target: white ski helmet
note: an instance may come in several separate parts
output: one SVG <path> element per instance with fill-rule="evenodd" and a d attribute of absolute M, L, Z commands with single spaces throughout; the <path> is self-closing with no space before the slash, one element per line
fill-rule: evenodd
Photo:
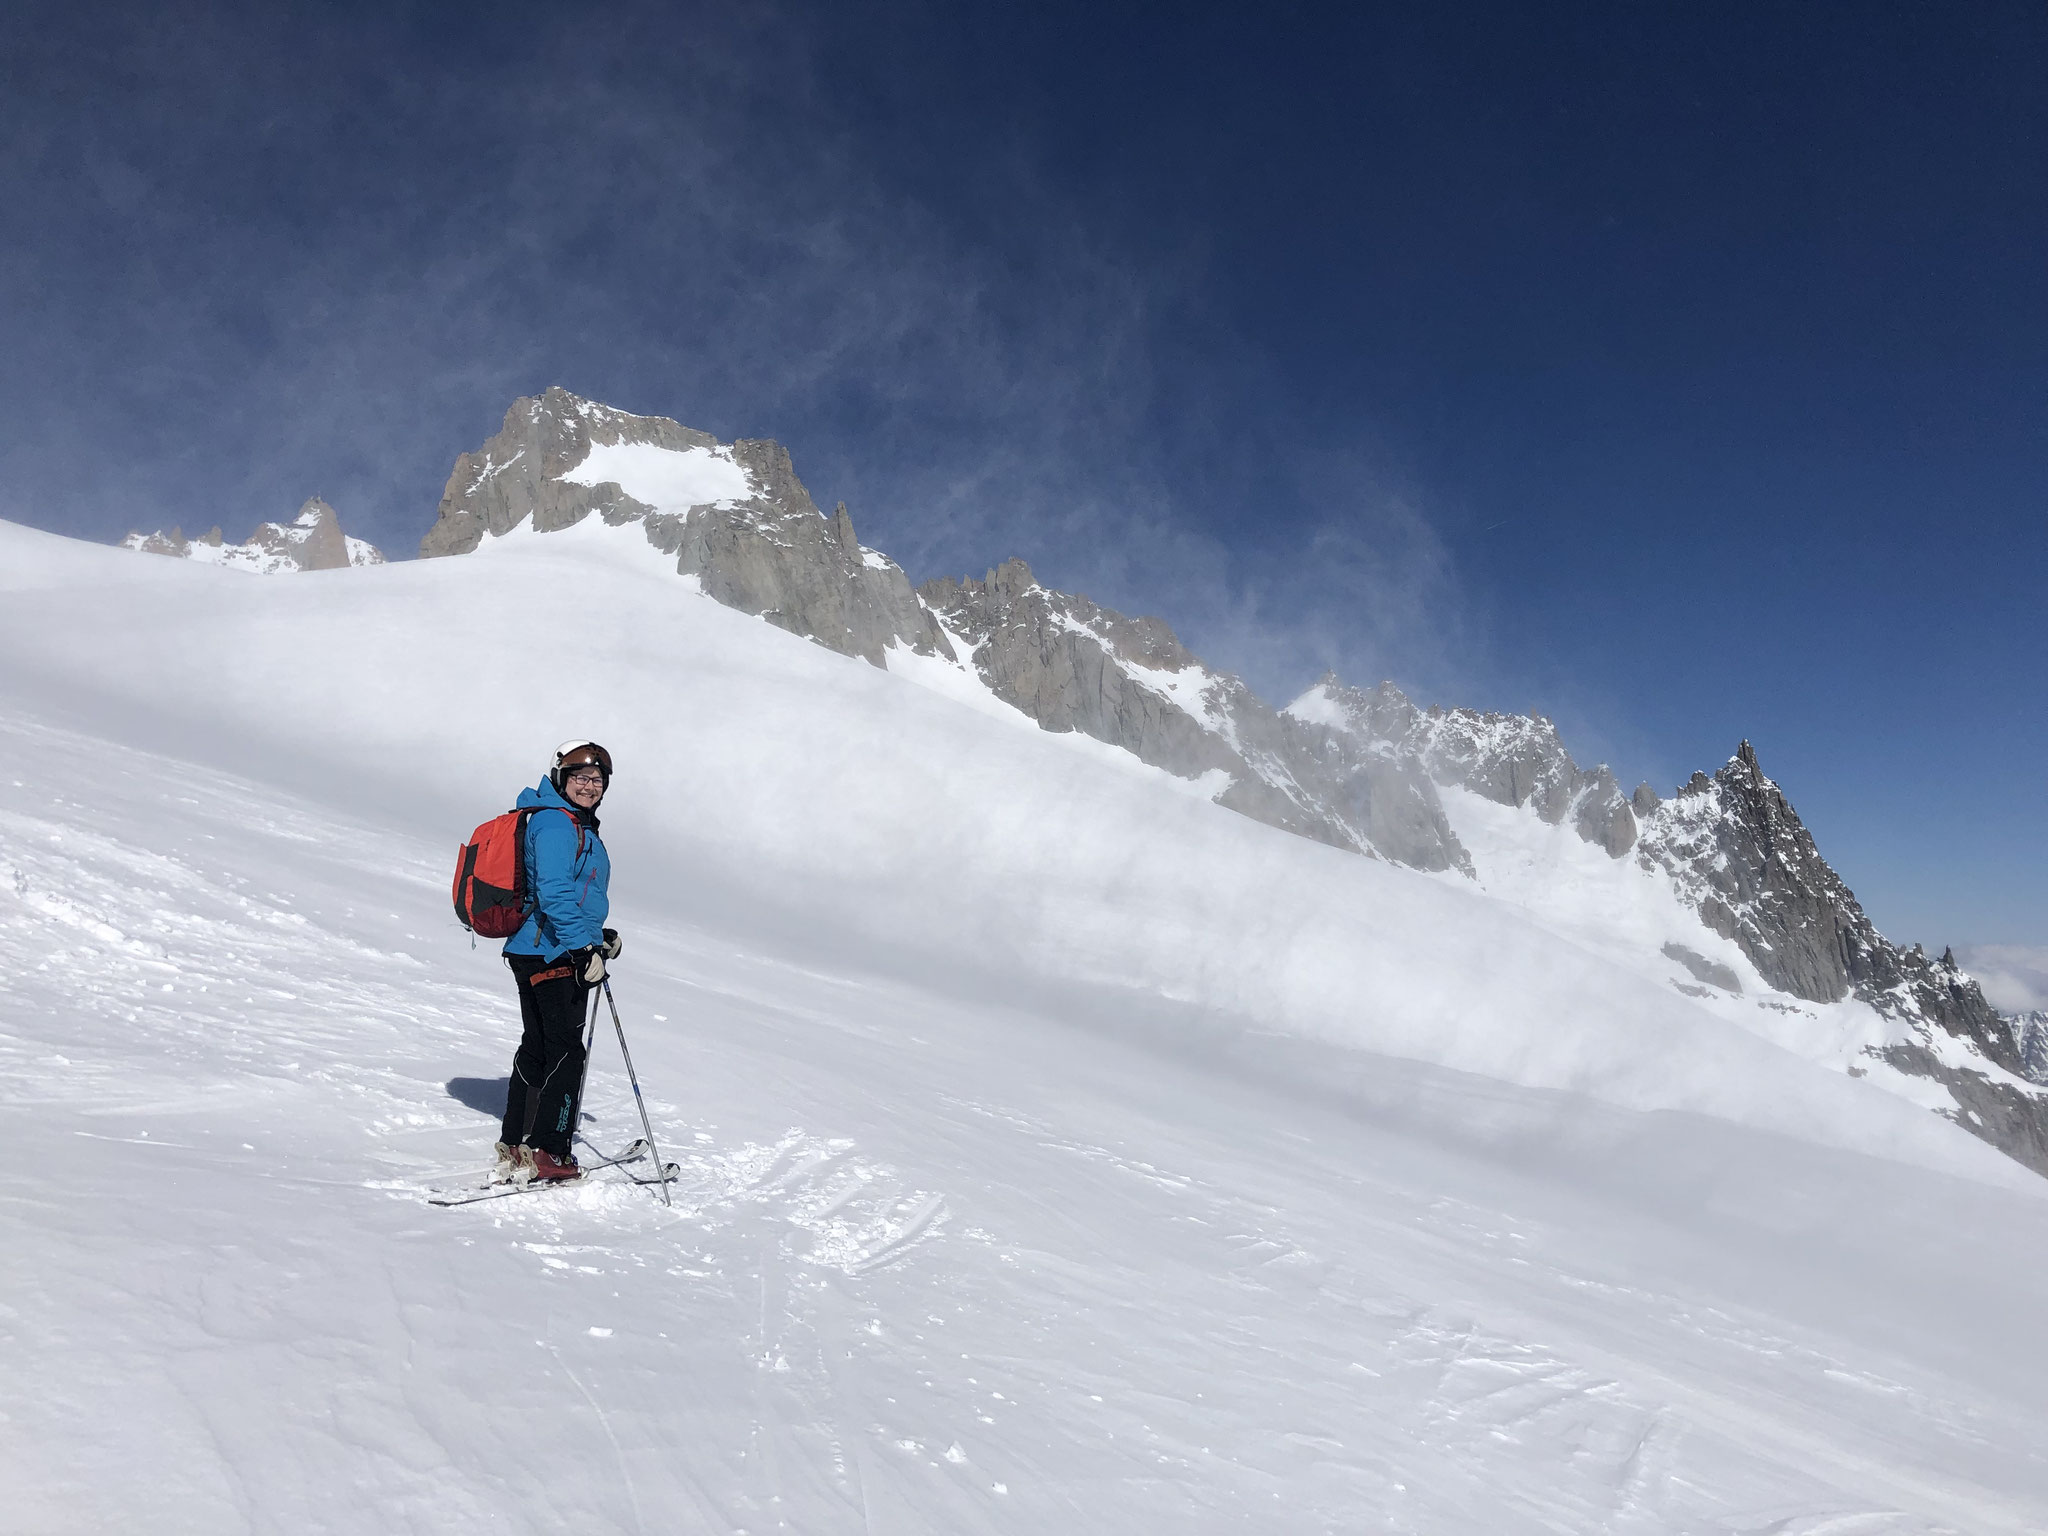
<path fill-rule="evenodd" d="M 611 756 L 605 748 L 593 741 L 578 739 L 562 743 L 555 751 L 549 777 L 558 794 L 563 792 L 566 774 L 570 768 L 594 764 L 600 771 L 604 787 L 608 789 L 613 769 Z"/>

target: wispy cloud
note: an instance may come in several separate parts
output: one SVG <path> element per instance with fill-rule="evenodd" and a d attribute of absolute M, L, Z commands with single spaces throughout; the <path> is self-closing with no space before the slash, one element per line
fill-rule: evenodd
<path fill-rule="evenodd" d="M 2006 945 L 1957 946 L 1956 955 L 1963 967 L 1979 981 L 1989 1002 L 2004 1011 L 2017 1012 L 2048 1008 L 2048 946 Z"/>
<path fill-rule="evenodd" d="M 176 28 L 145 12 L 80 44 L 61 26 L 22 70 L 4 173 L 18 211 L 6 261 L 47 302 L 17 317 L 15 362 L 0 367 L 18 428 L 0 449 L 11 515 L 108 539 L 137 524 L 225 525 L 231 537 L 319 492 L 337 504 L 351 528 L 404 555 L 427 527 L 451 460 L 490 432 L 513 397 L 553 384 L 720 433 L 781 438 L 822 501 L 849 500 L 863 535 L 921 575 L 976 570 L 1014 554 L 1106 603 L 1165 615 L 1201 651 L 1273 693 L 1301 685 L 1323 667 L 1447 688 L 1471 650 L 1455 570 L 1418 489 L 1375 467 L 1359 442 L 1272 432 L 1288 409 L 1271 379 L 1272 420 L 1239 420 L 1245 399 L 1268 399 L 1256 348 L 1203 307 L 1203 251 L 1139 252 L 1075 208 L 1020 142 L 981 165 L 973 194 L 947 201 L 893 173 L 830 84 L 829 50 L 803 22 L 771 11 L 691 15 L 681 40 L 670 8 L 622 6 L 597 28 L 581 13 L 520 12 L 509 45 L 455 48 L 421 19 L 324 26 L 222 12 Z"/>

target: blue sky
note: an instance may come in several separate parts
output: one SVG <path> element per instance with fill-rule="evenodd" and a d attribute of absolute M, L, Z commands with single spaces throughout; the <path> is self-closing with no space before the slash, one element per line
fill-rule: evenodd
<path fill-rule="evenodd" d="M 1401 7 L 289 6 L 142 8 L 27 5 L 0 45 L 1 515 L 95 539 L 175 522 L 239 535 L 317 492 L 387 551 L 415 547 L 456 453 L 491 434 L 511 399 L 555 383 L 626 408 L 789 444 L 807 483 L 922 579 L 1024 555 L 1048 582 L 1171 620 L 1196 650 L 1283 700 L 1329 667 L 1360 683 L 1388 675 L 1426 700 L 1554 714 L 1577 754 L 1665 790 L 1749 737 L 1881 926 L 1906 941 L 2048 945 L 2048 278 L 2048 13 L 2037 6 Z"/>

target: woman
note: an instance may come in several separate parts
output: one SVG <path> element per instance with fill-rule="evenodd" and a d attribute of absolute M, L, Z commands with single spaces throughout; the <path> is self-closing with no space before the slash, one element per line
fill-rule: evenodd
<path fill-rule="evenodd" d="M 520 794 L 517 807 L 531 810 L 524 838 L 528 886 L 535 903 L 521 928 L 506 943 L 502 953 L 516 980 L 524 1033 L 514 1060 L 497 1154 L 499 1179 L 569 1180 L 581 1176 L 572 1148 L 585 1059 L 583 1028 L 589 991 L 605 978 L 605 963 L 622 950 L 617 934 L 606 927 L 609 863 L 595 812 L 608 787 L 613 765 L 608 751 L 592 741 L 570 741 L 557 748 L 547 779 Z"/>

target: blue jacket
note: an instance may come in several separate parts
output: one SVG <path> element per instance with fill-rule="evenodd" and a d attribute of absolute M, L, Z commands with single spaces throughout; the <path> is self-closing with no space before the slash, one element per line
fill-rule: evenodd
<path fill-rule="evenodd" d="M 521 928 L 504 944 L 503 953 L 536 956 L 551 962 L 569 950 L 600 944 L 608 909 L 609 860 L 592 817 L 582 825 L 582 852 L 578 851 L 577 810 L 545 778 L 537 787 L 520 792 L 517 808 L 536 808 L 526 825 L 527 875 L 536 906 Z"/>

